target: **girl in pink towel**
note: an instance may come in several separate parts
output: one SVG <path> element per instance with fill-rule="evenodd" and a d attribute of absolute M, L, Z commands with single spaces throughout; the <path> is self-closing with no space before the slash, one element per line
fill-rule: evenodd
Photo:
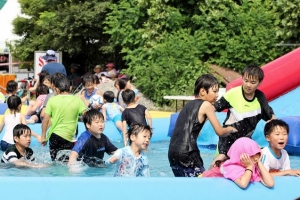
<path fill-rule="evenodd" d="M 274 179 L 264 167 L 261 161 L 261 150 L 257 143 L 253 140 L 246 137 L 242 137 L 235 141 L 229 150 L 227 154 L 229 159 L 222 163 L 216 162 L 216 165 L 211 169 L 203 173 L 201 177 L 224 177 L 233 181 L 241 188 L 244 189 L 247 187 L 250 182 L 260 182 L 267 187 L 270 188 L 274 186 Z"/>

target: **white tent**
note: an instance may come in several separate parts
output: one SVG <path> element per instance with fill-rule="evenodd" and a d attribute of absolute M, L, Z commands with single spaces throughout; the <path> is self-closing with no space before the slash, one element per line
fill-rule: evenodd
<path fill-rule="evenodd" d="M 20 37 L 14 34 L 13 33 L 13 27 L 12 22 L 16 17 L 21 15 L 21 10 L 20 5 L 18 2 L 18 0 L 7 0 L 6 4 L 3 7 L 0 11 L 0 19 L 1 23 L 0 28 L 0 49 L 2 49 L 2 51 L 5 47 L 5 42 L 8 41 L 10 42 L 11 41 L 18 39 L 20 39 Z"/>

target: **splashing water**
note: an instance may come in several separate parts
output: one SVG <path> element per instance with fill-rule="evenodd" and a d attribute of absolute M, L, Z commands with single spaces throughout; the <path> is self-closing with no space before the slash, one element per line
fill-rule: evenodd
<path fill-rule="evenodd" d="M 52 162 L 50 156 L 49 151 L 49 147 L 36 146 L 32 147 L 36 158 L 35 163 L 44 163 L 49 166 L 45 168 L 17 168 L 12 164 L 0 163 L 0 176 L 32 177 L 91 177 L 96 176 L 113 177 L 115 172 L 115 164 L 109 167 L 105 167 L 102 160 L 96 159 L 95 160 L 99 165 L 96 167 L 89 167 L 81 161 L 78 161 L 72 164 L 69 169 L 66 162 Z M 148 157 L 150 166 L 150 175 L 153 177 L 174 177 L 171 168 L 169 167 L 168 154 L 168 150 L 169 142 L 167 139 L 166 141 L 154 142 L 150 143 L 149 149 L 145 152 Z M 206 148 L 200 146 L 201 156 L 204 162 L 205 169 L 207 169 L 211 162 L 215 154 L 215 150 Z M 300 169 L 300 156 L 290 156 L 291 164 L 292 169 Z M 113 142 L 116 147 L 122 148 L 123 143 L 119 141 Z M 65 155 L 69 155 L 69 151 L 61 151 L 58 156 Z M 105 155 L 104 160 L 110 157 L 109 155 Z M 2 157 L 3 152 L 0 152 L 0 156 Z"/>

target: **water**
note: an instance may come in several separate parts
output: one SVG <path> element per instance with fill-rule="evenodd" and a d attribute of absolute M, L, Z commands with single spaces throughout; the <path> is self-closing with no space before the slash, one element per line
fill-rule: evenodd
<path fill-rule="evenodd" d="M 89 177 L 98 176 L 113 177 L 115 170 L 114 166 L 107 168 L 100 168 L 80 167 L 78 173 L 74 173 L 70 172 L 66 164 L 56 163 L 58 164 L 52 164 L 49 153 L 49 147 L 34 146 L 33 148 L 36 158 L 36 162 L 41 163 L 46 163 L 50 166 L 46 168 L 37 169 L 25 168 L 16 168 L 9 164 L 0 163 L 0 176 L 32 177 Z M 173 174 L 169 166 L 168 157 L 167 157 L 169 141 L 165 140 L 166 141 L 152 142 L 149 148 L 146 153 L 149 159 L 150 165 L 150 172 L 152 177 L 173 177 Z M 213 158 L 215 154 L 215 150 L 202 147 L 200 147 L 201 155 L 203 159 L 205 168 L 207 169 Z M 300 156 L 290 156 L 291 165 L 292 169 L 300 169 Z M 118 147 L 122 147 L 122 142 L 112 142 Z M 104 159 L 106 159 L 110 156 L 105 155 Z M 3 152 L 0 152 L 0 156 L 2 156 Z"/>

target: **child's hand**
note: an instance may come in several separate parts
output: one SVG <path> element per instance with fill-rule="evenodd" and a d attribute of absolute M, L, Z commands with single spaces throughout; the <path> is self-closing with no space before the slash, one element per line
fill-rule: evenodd
<path fill-rule="evenodd" d="M 41 142 L 42 144 L 42 139 L 40 135 L 39 134 L 36 138 L 40 144 Z"/>
<path fill-rule="evenodd" d="M 99 104 L 95 103 L 94 105 L 93 103 L 93 108 L 98 110 L 102 108 L 102 104 Z"/>
<path fill-rule="evenodd" d="M 43 163 L 39 164 L 32 165 L 33 168 L 43 168 L 48 167 L 48 165 Z"/>
<path fill-rule="evenodd" d="M 239 131 L 235 128 L 230 126 L 231 128 L 231 133 L 237 133 Z"/>
<path fill-rule="evenodd" d="M 298 176 L 299 178 L 300 174 L 300 170 L 294 169 L 296 170 L 289 170 L 289 175 L 296 176 Z"/>
<path fill-rule="evenodd" d="M 241 163 L 245 168 L 252 167 L 253 165 L 253 163 L 249 155 L 245 153 L 244 153 L 240 155 L 240 159 Z"/>
<path fill-rule="evenodd" d="M 40 142 L 42 146 L 46 146 L 47 144 L 47 142 L 45 138 L 41 138 L 41 141 Z"/>

